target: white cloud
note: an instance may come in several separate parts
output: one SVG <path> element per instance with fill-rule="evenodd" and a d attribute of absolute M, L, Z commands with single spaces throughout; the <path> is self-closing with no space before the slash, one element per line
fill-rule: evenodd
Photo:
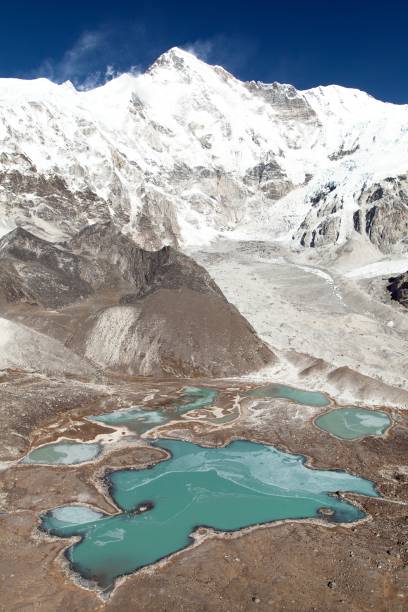
<path fill-rule="evenodd" d="M 191 53 L 200 59 L 206 62 L 210 62 L 214 47 L 214 41 L 210 40 L 197 40 L 184 46 L 185 50 Z"/>
<path fill-rule="evenodd" d="M 249 64 L 257 52 L 257 42 L 248 38 L 238 37 L 227 37 L 223 35 L 218 35 L 208 39 L 199 39 L 182 45 L 185 50 L 190 52 L 207 63 L 220 65 L 236 75 Z"/>
<path fill-rule="evenodd" d="M 71 48 L 66 51 L 59 60 L 47 59 L 36 69 L 31 72 L 29 77 L 44 77 L 59 83 L 69 80 L 80 90 L 91 89 L 103 84 L 125 72 L 136 74 L 141 71 L 137 65 L 129 62 L 130 55 L 132 50 L 127 42 L 129 33 L 134 33 L 134 28 L 127 27 L 125 32 L 121 32 L 123 25 L 114 28 L 102 27 L 95 30 L 83 32 Z"/>

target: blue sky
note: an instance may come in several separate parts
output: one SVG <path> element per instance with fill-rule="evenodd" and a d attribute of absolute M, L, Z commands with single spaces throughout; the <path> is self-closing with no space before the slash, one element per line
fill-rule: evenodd
<path fill-rule="evenodd" d="M 144 70 L 162 52 L 173 46 L 194 49 L 196 53 L 208 62 L 221 64 L 241 79 L 288 82 L 301 89 L 333 83 L 362 89 L 383 100 L 408 104 L 407 62 L 408 58 L 408 4 L 401 1 L 318 1 L 253 0 L 249 2 L 225 0 L 197 2 L 180 0 L 155 2 L 113 0 L 29 1 L 2 2 L 0 29 L 0 76 L 14 76 L 30 78 L 45 76 L 59 82 L 70 79 L 78 86 L 87 87 L 100 83 L 118 73 L 129 70 Z"/>

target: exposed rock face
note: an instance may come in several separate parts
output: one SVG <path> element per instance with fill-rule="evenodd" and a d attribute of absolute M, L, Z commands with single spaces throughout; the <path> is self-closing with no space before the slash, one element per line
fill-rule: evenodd
<path fill-rule="evenodd" d="M 94 225 L 86 228 L 70 241 L 62 244 L 50 243 L 21 228 L 12 231 L 0 240 L 0 302 L 12 303 L 25 302 L 39 305 L 45 308 L 58 308 L 74 303 L 101 290 L 118 290 L 118 299 L 128 294 L 137 298 L 161 287 L 175 288 L 188 287 L 196 291 L 221 293 L 206 271 L 189 258 L 170 247 L 165 247 L 155 252 L 146 251 L 137 246 L 129 237 L 124 235 L 111 223 Z"/>
<path fill-rule="evenodd" d="M 330 243 L 334 243 L 338 241 L 341 222 L 342 201 L 338 201 L 338 195 L 336 192 L 336 183 L 329 181 L 310 196 L 311 209 L 299 228 L 298 234 L 301 233 L 300 242 L 302 246 L 318 247 Z"/>
<path fill-rule="evenodd" d="M 97 221 L 110 221 L 110 215 L 104 200 L 96 195 L 95 191 L 85 185 L 79 190 L 73 189 L 66 181 L 63 175 L 53 172 L 45 173 L 38 169 L 24 153 L 9 152 L 0 154 L 0 184 L 2 188 L 0 195 L 0 207 L 5 218 L 12 218 L 14 223 L 36 231 L 42 231 L 44 235 L 54 234 L 61 237 L 71 235 L 73 228 L 78 228 L 86 224 L 90 217 Z M 118 211 L 118 220 L 124 223 L 129 219 Z"/>
<path fill-rule="evenodd" d="M 395 251 L 406 250 L 408 243 L 408 181 L 406 176 L 391 177 L 375 184 L 361 194 L 359 201 L 360 210 L 356 212 L 354 217 L 355 229 L 361 233 L 365 233 L 370 240 L 384 252 L 389 253 Z"/>
<path fill-rule="evenodd" d="M 34 303 L 47 308 L 54 308 L 68 304 L 88 295 L 92 292 L 91 285 L 81 278 L 81 263 L 79 258 L 72 253 L 42 239 L 21 228 L 17 228 L 0 240 L 0 301 Z"/>
<path fill-rule="evenodd" d="M 303 246 L 318 247 L 330 243 L 334 243 L 339 239 L 340 217 L 330 216 L 319 223 L 316 228 L 311 231 L 302 233 L 301 244 Z"/>
<path fill-rule="evenodd" d="M 285 173 L 275 160 L 267 162 L 262 162 L 251 169 L 247 172 L 244 178 L 245 183 L 261 190 L 262 193 L 270 200 L 278 200 L 292 190 L 294 186 Z"/>
<path fill-rule="evenodd" d="M 408 245 L 408 182 L 405 174 L 395 177 L 389 177 L 371 185 L 363 184 L 360 193 L 354 198 L 354 207 L 358 206 L 352 214 L 352 226 L 349 220 L 350 230 L 348 234 L 350 237 L 352 229 L 370 241 L 384 253 L 405 252 Z M 344 209 L 344 196 L 341 189 L 333 182 L 329 182 L 311 197 L 311 210 L 301 225 L 297 236 L 301 231 L 301 245 L 306 246 L 316 246 L 336 243 L 339 239 Z"/>
<path fill-rule="evenodd" d="M 38 370 L 48 372 L 63 372 L 66 358 L 66 372 L 94 372 L 98 369 L 136 375 L 198 375 L 231 376 L 250 372 L 272 362 L 274 356 L 242 316 L 225 298 L 207 272 L 190 258 L 168 246 L 153 252 L 143 250 L 111 223 L 88 226 L 71 240 L 60 244 L 50 243 L 18 227 L 0 240 L 0 310 L 10 320 L 3 323 L 10 331 L 7 337 L 16 339 L 16 347 L 10 352 L 11 339 L 7 346 L 8 355 L 0 355 L 0 367 L 36 367 L 34 354 L 38 351 Z M 28 327 L 18 325 L 11 320 L 18 316 Z"/>
<path fill-rule="evenodd" d="M 250 92 L 257 95 L 273 107 L 282 119 L 290 120 L 303 123 L 311 123 L 314 125 L 318 124 L 318 117 L 310 104 L 304 96 L 291 85 L 277 83 L 267 84 L 261 82 L 251 81 L 244 84 Z"/>
<path fill-rule="evenodd" d="M 388 279 L 389 283 L 387 288 L 391 295 L 392 299 L 398 301 L 402 305 L 408 309 L 408 272 L 406 272 L 396 277 L 392 277 Z"/>
<path fill-rule="evenodd" d="M 96 261 L 96 268 L 100 262 L 105 262 L 111 267 L 103 280 L 105 284 L 111 282 L 113 271 L 129 284 L 132 293 L 138 298 L 159 288 L 172 288 L 187 287 L 200 292 L 214 292 L 221 294 L 220 290 L 205 270 L 190 258 L 170 247 L 164 247 L 157 251 L 147 251 L 137 246 L 130 237 L 123 234 L 111 223 L 106 224 L 96 224 L 83 230 L 67 244 L 79 257 Z M 87 269 L 84 264 L 83 270 Z"/>

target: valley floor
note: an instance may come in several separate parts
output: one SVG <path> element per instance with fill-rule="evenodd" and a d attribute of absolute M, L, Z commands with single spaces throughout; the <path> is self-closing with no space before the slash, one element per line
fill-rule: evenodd
<path fill-rule="evenodd" d="M 407 497 L 408 467 L 405 460 L 408 443 L 408 414 L 403 410 L 385 408 L 393 421 L 391 429 L 383 436 L 353 441 L 339 440 L 313 425 L 314 417 L 330 408 L 303 406 L 284 399 L 243 398 L 243 393 L 254 385 L 242 382 L 197 380 L 111 380 L 98 387 L 72 381 L 54 381 L 49 386 L 39 377 L 10 372 L 3 376 L 1 387 L 2 399 L 8 398 L 9 410 L 20 412 L 21 419 L 15 422 L 10 437 L 7 426 L 2 429 L 1 515 L 1 610 L 34 610 L 58 612 L 66 609 L 123 611 L 127 610 L 209 612 L 222 608 L 233 612 L 252 610 L 326 611 L 405 610 L 408 598 Z M 126 467 L 141 468 L 162 459 L 158 450 L 148 446 L 148 440 L 157 436 L 191 440 L 205 446 L 221 446 L 238 437 L 271 444 L 282 450 L 305 455 L 310 467 L 346 470 L 374 481 L 383 497 L 369 498 L 346 494 L 346 498 L 358 503 L 368 516 L 366 520 L 348 525 L 334 524 L 327 519 L 281 522 L 228 535 L 199 530 L 199 544 L 119 581 L 112 595 L 104 600 L 93 590 L 80 585 L 69 569 L 62 553 L 70 542 L 38 532 L 40 514 L 58 506 L 71 503 L 81 503 L 108 513 L 117 512 L 102 479 L 106 470 Z M 88 415 L 136 404 L 147 408 L 168 403 L 178 395 L 183 387 L 190 384 L 215 387 L 221 392 L 216 405 L 223 410 L 239 407 L 239 416 L 232 422 L 220 426 L 194 419 L 169 423 L 129 446 L 120 440 L 93 462 L 74 466 L 48 466 L 8 463 L 14 455 L 23 456 L 29 447 L 53 441 L 61 437 L 89 440 L 110 430 L 83 419 Z M 60 397 L 75 398 L 70 409 L 58 402 Z M 33 408 L 32 398 L 35 393 L 38 407 L 47 409 L 40 413 Z"/>
<path fill-rule="evenodd" d="M 31 610 L 57 612 L 79 610 L 212 612 L 220 609 L 234 612 L 252 610 L 387 612 L 407 610 L 408 600 L 408 461 L 408 383 L 405 375 L 408 363 L 408 316 L 398 304 L 392 304 L 385 291 L 385 277 L 363 272 L 353 275 L 339 268 L 330 271 L 319 261 L 296 260 L 276 244 L 223 242 L 193 255 L 208 270 L 225 294 L 280 357 L 277 365 L 251 378 L 236 380 L 167 380 L 109 377 L 96 382 L 8 370 L 0 377 L 0 611 Z M 288 452 L 304 455 L 312 468 L 339 469 L 373 480 L 382 496 L 378 498 L 344 495 L 365 510 L 367 518 L 351 525 L 333 524 L 328 518 L 280 522 L 227 535 L 204 529 L 198 534 L 200 543 L 119 581 L 110 598 L 101 598 L 96 591 L 80 584 L 70 570 L 63 554 L 69 542 L 45 535 L 38 530 L 40 514 L 63 504 L 81 503 L 111 514 L 117 511 L 104 484 L 105 471 L 127 467 L 142 468 L 162 459 L 148 441 L 158 435 L 193 441 L 205 446 L 221 446 L 238 437 L 266 443 Z M 277 381 L 305 388 L 323 390 L 339 404 L 379 405 L 392 419 L 393 425 L 385 435 L 352 441 L 338 439 L 314 426 L 314 417 L 330 408 L 298 405 L 286 399 L 243 399 L 243 392 L 264 381 Z M 187 385 L 215 387 L 221 392 L 216 404 L 222 415 L 230 411 L 235 419 L 216 425 L 197 417 L 170 422 L 130 446 L 114 432 L 83 417 L 133 405 L 165 407 Z M 110 433 L 115 443 L 92 462 L 74 466 L 25 465 L 18 462 L 31 448 L 63 437 L 88 441 Z"/>

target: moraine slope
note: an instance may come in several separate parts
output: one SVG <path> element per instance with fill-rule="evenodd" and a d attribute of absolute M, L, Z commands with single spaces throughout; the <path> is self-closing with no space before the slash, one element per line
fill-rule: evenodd
<path fill-rule="evenodd" d="M 75 374 L 93 377 L 104 372 L 141 376 L 236 376 L 250 373 L 275 362 L 275 356 L 236 308 L 229 303 L 208 273 L 191 258 L 168 247 L 152 252 L 141 249 L 128 236 L 124 236 L 112 223 L 94 225 L 83 230 L 70 241 L 60 244 L 50 243 L 21 228 L 12 231 L 0 240 L 0 310 L 4 319 L 0 318 L 0 368 L 34 369 L 44 373 Z"/>

